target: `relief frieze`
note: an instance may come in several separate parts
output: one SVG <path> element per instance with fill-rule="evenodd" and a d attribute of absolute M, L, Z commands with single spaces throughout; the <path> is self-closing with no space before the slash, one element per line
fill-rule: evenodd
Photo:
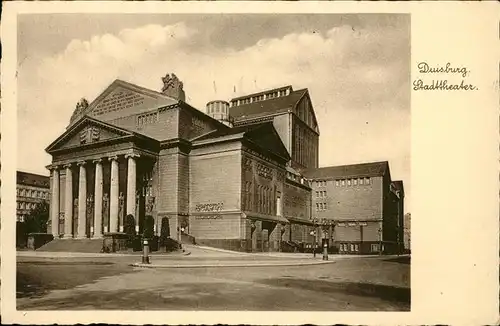
<path fill-rule="evenodd" d="M 258 164 L 257 167 L 257 174 L 265 178 L 270 179 L 272 180 L 273 176 L 273 170 L 269 167 L 266 166 L 262 164 Z"/>
<path fill-rule="evenodd" d="M 243 165 L 244 170 L 248 171 L 252 171 L 252 160 L 249 158 L 244 158 Z"/>

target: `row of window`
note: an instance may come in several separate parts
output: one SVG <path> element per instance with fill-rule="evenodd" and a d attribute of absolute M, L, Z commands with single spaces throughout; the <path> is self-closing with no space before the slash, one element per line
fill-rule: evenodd
<path fill-rule="evenodd" d="M 323 198 L 327 197 L 327 192 L 325 191 L 316 191 L 316 197 L 319 198 Z"/>
<path fill-rule="evenodd" d="M 323 203 L 316 203 L 316 211 L 326 211 L 327 209 L 327 203 L 325 202 L 321 202 Z"/>
<path fill-rule="evenodd" d="M 34 209 L 36 207 L 37 203 L 25 202 L 17 202 L 17 209 L 29 209 L 27 210 Z"/>
<path fill-rule="evenodd" d="M 359 252 L 359 244 L 347 243 L 341 243 L 339 246 L 339 251 L 342 252 Z M 379 248 L 380 248 L 379 244 L 371 244 L 371 252 L 379 252 Z"/>
<path fill-rule="evenodd" d="M 245 183 L 244 203 L 245 209 L 250 210 L 254 209 L 258 212 L 264 214 L 273 214 L 274 209 L 273 205 L 276 204 L 276 215 L 282 215 L 281 206 L 281 193 L 277 191 L 276 197 L 272 188 L 268 186 L 257 185 L 256 192 L 254 195 L 253 188 L 253 183 L 250 181 L 245 182 Z M 256 203 L 255 208 L 254 203 Z"/>
<path fill-rule="evenodd" d="M 315 165 L 317 154 L 317 145 L 315 139 L 315 135 L 307 128 L 302 127 L 297 123 L 295 123 L 293 134 L 292 153 L 292 157 L 294 161 L 302 165 L 307 167 L 311 167 Z"/>
<path fill-rule="evenodd" d="M 368 177 L 365 178 L 361 177 L 362 178 L 357 178 L 339 179 L 335 180 L 335 186 L 338 187 L 349 186 L 366 185 L 370 185 L 372 180 Z M 317 188 L 318 187 L 326 187 L 327 185 L 327 181 L 325 180 L 318 180 L 314 182 Z"/>
<path fill-rule="evenodd" d="M 277 91 L 265 94 L 258 95 L 251 97 L 246 98 L 237 100 L 236 101 L 232 101 L 231 105 L 233 106 L 247 104 L 251 103 L 279 97 L 283 97 L 288 95 L 288 90 L 284 89 L 284 90 Z"/>
<path fill-rule="evenodd" d="M 342 252 L 359 252 L 359 244 L 353 244 L 341 243 L 339 247 L 339 251 Z"/>
<path fill-rule="evenodd" d="M 341 187 L 348 186 L 367 185 L 371 185 L 371 181 L 369 177 L 365 177 L 367 178 L 355 178 L 345 179 L 335 180 L 335 185 L 336 187 L 343 186 Z"/>
<path fill-rule="evenodd" d="M 159 121 L 159 113 L 157 112 L 152 112 L 154 113 L 149 113 L 138 116 L 138 118 L 137 122 L 139 126 L 142 125 L 155 123 Z"/>
<path fill-rule="evenodd" d="M 266 186 L 257 185 L 257 191 L 256 195 L 257 203 L 257 212 L 265 214 L 272 214 L 272 204 L 274 203 L 274 199 L 272 195 L 272 191 L 270 187 Z"/>
<path fill-rule="evenodd" d="M 43 199 L 49 199 L 49 194 L 48 190 L 46 191 L 30 189 L 17 189 L 17 196 L 26 197 L 38 198 Z"/>

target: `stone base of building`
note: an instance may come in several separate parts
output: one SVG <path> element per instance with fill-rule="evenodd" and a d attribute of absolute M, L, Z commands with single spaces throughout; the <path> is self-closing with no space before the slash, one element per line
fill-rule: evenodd
<path fill-rule="evenodd" d="M 202 239 L 196 238 L 196 245 L 207 246 L 222 249 L 235 251 L 242 252 L 275 252 L 279 251 L 278 241 L 264 241 L 260 240 L 253 243 L 252 244 L 252 240 L 238 239 Z"/>
<path fill-rule="evenodd" d="M 375 254 L 373 255 L 382 254 L 394 254 L 403 253 L 398 250 L 398 247 L 397 243 L 391 242 L 367 241 L 359 242 L 361 241 L 335 241 L 334 246 L 330 249 L 334 252 L 340 254 L 360 254 L 364 255 Z"/>

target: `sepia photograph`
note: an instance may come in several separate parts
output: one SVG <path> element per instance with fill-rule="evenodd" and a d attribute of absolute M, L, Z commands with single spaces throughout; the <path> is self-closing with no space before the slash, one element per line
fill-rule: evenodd
<path fill-rule="evenodd" d="M 16 301 L 17 310 L 122 310 L 409 311 L 411 307 L 410 274 L 411 247 L 410 108 L 410 14 L 111 14 L 19 14 L 17 22 L 17 64 Z"/>

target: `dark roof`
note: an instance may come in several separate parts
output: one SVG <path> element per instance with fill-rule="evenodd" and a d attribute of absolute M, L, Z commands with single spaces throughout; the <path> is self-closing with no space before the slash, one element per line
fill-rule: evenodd
<path fill-rule="evenodd" d="M 17 184 L 46 188 L 50 188 L 50 178 L 51 177 L 32 173 L 17 171 Z"/>
<path fill-rule="evenodd" d="M 392 182 L 395 188 L 403 193 L 404 196 L 404 188 L 403 181 L 401 180 L 397 180 Z"/>
<path fill-rule="evenodd" d="M 267 150 L 274 154 L 283 158 L 284 159 L 289 160 L 290 158 L 289 154 L 274 127 L 272 122 L 262 122 L 219 130 L 206 134 L 198 138 L 196 138 L 195 143 L 200 141 L 209 140 L 207 141 L 214 140 L 218 138 L 241 134 L 243 137 L 252 142 L 262 149 Z"/>
<path fill-rule="evenodd" d="M 350 165 L 334 166 L 311 169 L 304 171 L 304 175 L 309 178 L 316 179 L 326 178 L 351 177 L 361 177 L 382 176 L 386 174 L 388 170 L 388 164 L 387 160 L 382 162 L 378 162 L 355 164 Z"/>
<path fill-rule="evenodd" d="M 235 106 L 230 107 L 230 115 L 236 120 L 240 120 L 272 114 L 281 112 L 285 112 L 290 109 L 294 107 L 304 95 L 307 91 L 307 89 L 300 89 L 302 90 L 293 91 L 287 96 L 278 97 L 271 99 L 266 100 L 258 101 L 252 103 Z"/>

